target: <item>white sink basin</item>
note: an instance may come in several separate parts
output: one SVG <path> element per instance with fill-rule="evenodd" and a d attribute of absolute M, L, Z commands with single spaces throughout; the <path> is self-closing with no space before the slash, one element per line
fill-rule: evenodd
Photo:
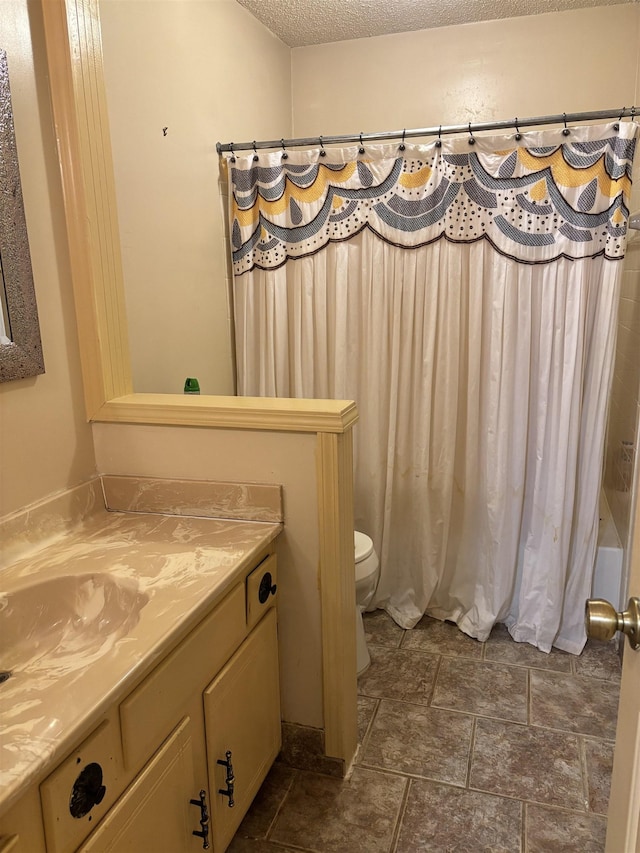
<path fill-rule="evenodd" d="M 141 610 L 149 600 L 149 596 L 139 591 L 137 581 L 104 573 L 90 573 L 78 575 L 65 575 L 41 581 L 4 593 L 0 593 L 0 669 L 14 673 L 39 668 L 67 669 L 82 666 L 109 651 L 117 640 L 127 635 L 138 622 Z"/>

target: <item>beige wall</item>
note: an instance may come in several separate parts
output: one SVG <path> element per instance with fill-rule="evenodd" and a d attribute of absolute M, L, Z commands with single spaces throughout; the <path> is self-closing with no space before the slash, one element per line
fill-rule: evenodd
<path fill-rule="evenodd" d="M 203 394 L 233 394 L 235 389 L 230 336 L 227 259 L 221 199 L 218 189 L 218 159 L 215 142 L 291 135 L 290 50 L 233 0 L 100 0 L 107 94 L 113 150 L 129 328 L 134 391 L 181 393 L 186 376 L 198 377 Z"/>
<path fill-rule="evenodd" d="M 292 54 L 292 83 L 295 136 L 413 128 L 515 117 L 609 108 L 633 103 L 638 50 L 640 5 L 628 4 L 493 21 L 293 49 Z"/>
<path fill-rule="evenodd" d="M 24 201 L 45 362 L 46 374 L 33 378 L 0 384 L 0 517 L 51 494 L 90 479 L 96 473 L 91 430 L 85 422 L 72 292 L 69 273 L 63 210 L 50 108 L 44 45 L 38 5 L 24 0 L 1 0 L 0 45 L 7 52 Z"/>
<path fill-rule="evenodd" d="M 277 544 L 279 581 L 279 632 L 282 708 L 283 720 L 323 728 L 322 664 L 320 595 L 318 585 L 319 549 L 316 459 L 316 434 L 216 430 L 112 424 L 94 424 L 98 469 L 102 473 L 195 479 L 211 479 L 282 484 L 286 527 Z"/>

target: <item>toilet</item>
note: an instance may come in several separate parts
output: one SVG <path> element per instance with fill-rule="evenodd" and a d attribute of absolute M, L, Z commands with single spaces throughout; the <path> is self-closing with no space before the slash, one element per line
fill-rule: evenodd
<path fill-rule="evenodd" d="M 362 614 L 370 604 L 375 592 L 379 576 L 379 560 L 370 537 L 360 531 L 355 531 L 354 536 L 355 559 L 356 605 L 356 631 L 357 671 L 358 675 L 362 674 L 370 664 L 370 657 L 366 643 Z"/>

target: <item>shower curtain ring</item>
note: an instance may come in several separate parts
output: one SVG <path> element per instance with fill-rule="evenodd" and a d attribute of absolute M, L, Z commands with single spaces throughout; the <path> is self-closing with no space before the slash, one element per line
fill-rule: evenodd
<path fill-rule="evenodd" d="M 522 139 L 522 135 L 519 130 L 518 123 L 518 118 L 516 117 L 514 122 L 516 131 L 515 138 L 516 141 L 520 141 Z"/>
<path fill-rule="evenodd" d="M 436 139 L 435 145 L 438 149 L 442 146 L 441 133 L 442 126 L 440 124 L 439 128 L 438 135 L 437 141 Z"/>
<path fill-rule="evenodd" d="M 405 151 L 406 149 L 405 143 L 406 127 L 403 131 L 401 142 L 399 146 L 399 150 L 401 151 Z"/>
<path fill-rule="evenodd" d="M 284 141 L 283 137 L 281 140 L 282 150 L 283 148 L 282 155 L 281 154 L 282 159 L 286 159 L 288 158 L 288 154 L 285 147 Z"/>
<path fill-rule="evenodd" d="M 254 153 L 253 160 L 255 162 L 259 160 L 259 157 L 257 153 L 256 145 L 256 141 L 254 139 L 253 144 L 253 149 Z"/>
<path fill-rule="evenodd" d="M 471 126 L 471 122 L 469 122 L 468 127 L 469 136 L 469 140 L 468 141 L 469 145 L 474 145 L 475 143 L 475 139 L 472 132 Z"/>
<path fill-rule="evenodd" d="M 324 149 L 323 138 L 321 135 L 319 138 L 320 147 L 321 147 L 320 154 L 321 158 L 326 156 L 326 150 Z"/>
<path fill-rule="evenodd" d="M 570 131 L 568 127 L 567 128 L 567 124 L 566 111 L 563 115 L 564 125 L 564 130 L 563 128 L 562 133 L 565 137 L 566 136 L 570 135 Z"/>
<path fill-rule="evenodd" d="M 236 159 L 234 149 L 233 147 L 234 143 L 230 142 L 229 146 L 231 154 L 230 161 L 231 163 L 235 163 Z"/>
<path fill-rule="evenodd" d="M 360 144 L 359 150 L 359 154 L 361 155 L 365 153 L 365 149 L 363 145 L 362 136 L 363 136 L 362 131 L 359 136 Z"/>
<path fill-rule="evenodd" d="M 623 106 L 622 111 L 621 109 L 620 115 L 616 123 L 614 123 L 613 128 L 615 131 L 619 131 L 620 127 L 620 123 L 621 123 L 627 106 Z"/>

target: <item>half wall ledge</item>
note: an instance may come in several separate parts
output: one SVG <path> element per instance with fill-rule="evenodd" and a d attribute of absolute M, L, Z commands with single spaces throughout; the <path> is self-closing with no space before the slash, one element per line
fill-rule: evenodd
<path fill-rule="evenodd" d="M 133 393 L 108 400 L 90 420 L 100 422 L 175 425 L 230 429 L 241 429 L 325 433 L 343 433 L 351 428 L 358 420 L 357 406 L 354 401 L 257 397 L 246 397 L 141 393 Z"/>

